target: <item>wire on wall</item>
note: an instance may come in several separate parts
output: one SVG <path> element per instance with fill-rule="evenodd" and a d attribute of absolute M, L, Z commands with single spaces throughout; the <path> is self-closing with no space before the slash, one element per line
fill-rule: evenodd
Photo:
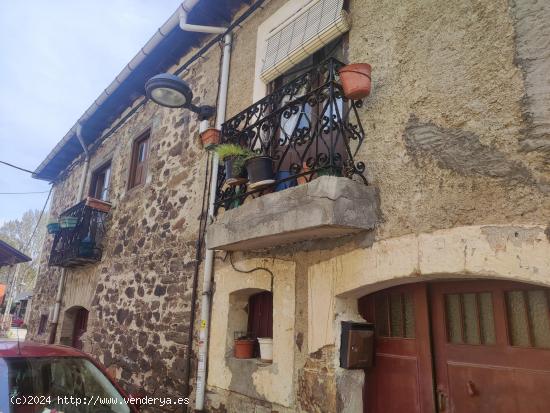
<path fill-rule="evenodd" d="M 230 263 L 233 269 L 237 272 L 242 273 L 246 273 L 246 274 L 258 271 L 264 271 L 270 274 L 271 278 L 271 283 L 270 290 L 273 294 L 273 291 L 274 275 L 272 271 L 265 267 L 256 267 L 249 270 L 244 270 L 236 268 L 233 262 L 233 252 L 229 251 L 226 255 L 226 257 L 229 256 Z"/>

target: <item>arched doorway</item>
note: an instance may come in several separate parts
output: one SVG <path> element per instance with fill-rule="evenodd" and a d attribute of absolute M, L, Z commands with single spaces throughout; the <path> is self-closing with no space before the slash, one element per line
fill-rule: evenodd
<path fill-rule="evenodd" d="M 550 330 L 550 292 L 548 288 L 508 281 L 486 280 L 480 281 L 462 280 L 410 284 L 391 288 L 359 298 L 359 311 L 366 320 L 375 324 L 375 367 L 365 375 L 364 411 L 369 413 L 480 412 L 518 413 L 523 412 L 533 413 L 550 411 Z"/>
<path fill-rule="evenodd" d="M 62 344 L 68 345 L 81 350 L 83 349 L 82 337 L 87 330 L 88 318 L 89 312 L 86 308 L 79 306 L 74 306 L 65 311 L 64 316 L 60 340 Z"/>

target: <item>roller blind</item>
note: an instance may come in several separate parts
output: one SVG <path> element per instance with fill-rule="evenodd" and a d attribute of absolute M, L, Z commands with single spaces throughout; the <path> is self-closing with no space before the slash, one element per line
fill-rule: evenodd
<path fill-rule="evenodd" d="M 273 31 L 267 39 L 266 52 L 260 77 L 266 83 L 273 80 L 299 62 L 350 29 L 350 24 L 347 13 L 343 9 L 343 0 L 314 0 L 307 5 L 292 19 Z"/>

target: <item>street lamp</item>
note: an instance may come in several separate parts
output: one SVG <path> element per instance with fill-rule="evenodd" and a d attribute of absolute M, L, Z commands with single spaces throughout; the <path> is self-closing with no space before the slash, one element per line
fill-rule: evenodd
<path fill-rule="evenodd" d="M 172 108 L 186 108 L 199 115 L 199 120 L 205 120 L 213 116 L 215 109 L 214 107 L 205 105 L 201 106 L 197 106 L 192 103 L 193 94 L 187 83 L 175 75 L 167 73 L 162 73 L 151 78 L 145 83 L 146 96 L 161 106 Z"/>

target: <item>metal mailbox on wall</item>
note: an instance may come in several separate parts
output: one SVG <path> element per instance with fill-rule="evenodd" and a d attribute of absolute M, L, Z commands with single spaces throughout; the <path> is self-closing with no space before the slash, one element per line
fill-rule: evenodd
<path fill-rule="evenodd" d="M 364 323 L 346 321 L 342 322 L 340 357 L 340 367 L 348 369 L 367 369 L 373 366 L 374 346 L 374 325 L 370 323 Z"/>

